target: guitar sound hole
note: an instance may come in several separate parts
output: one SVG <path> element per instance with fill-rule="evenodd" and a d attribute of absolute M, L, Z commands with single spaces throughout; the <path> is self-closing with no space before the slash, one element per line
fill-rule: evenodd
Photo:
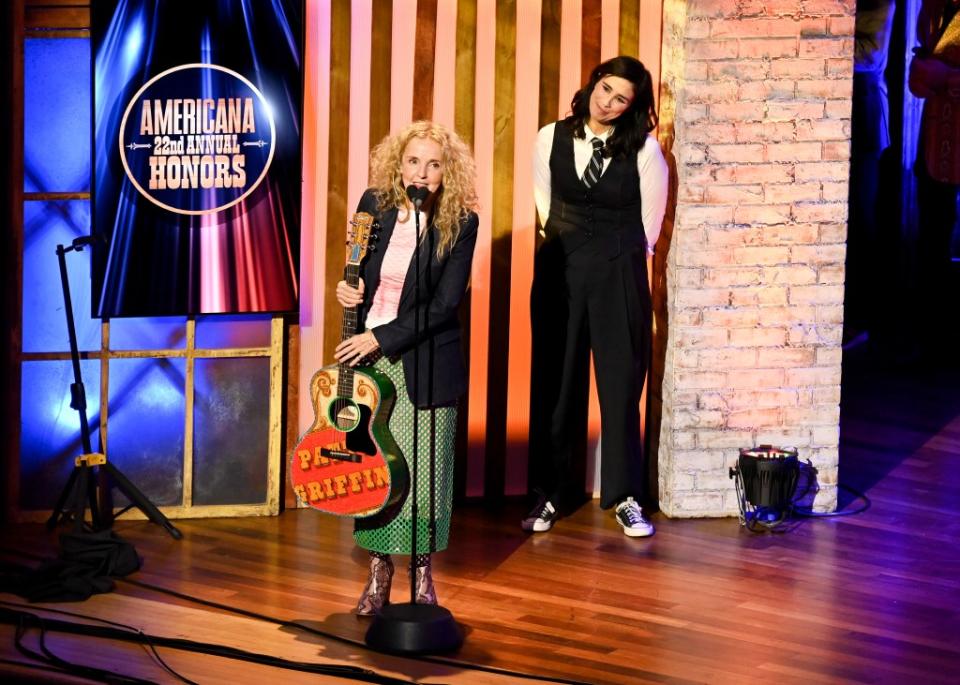
<path fill-rule="evenodd" d="M 360 418 L 360 414 L 357 407 L 353 405 L 342 407 L 338 412 L 336 418 L 336 424 L 339 430 L 348 431 L 352 430 L 357 424 Z"/>
<path fill-rule="evenodd" d="M 337 398 L 329 407 L 329 414 L 331 422 L 336 426 L 337 430 L 344 432 L 347 448 L 352 451 L 364 454 L 373 455 L 377 454 L 377 449 L 370 435 L 370 423 L 372 416 L 372 410 L 367 406 L 358 404 L 348 398 Z"/>

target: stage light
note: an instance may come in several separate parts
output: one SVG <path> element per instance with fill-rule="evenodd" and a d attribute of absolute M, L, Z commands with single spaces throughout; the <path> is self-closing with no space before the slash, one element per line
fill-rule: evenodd
<path fill-rule="evenodd" d="M 730 469 L 729 477 L 735 481 L 741 525 L 755 532 L 773 529 L 785 521 L 791 512 L 799 475 L 799 463 L 797 450 L 790 447 L 776 447 L 769 445 L 740 449 L 737 466 Z"/>

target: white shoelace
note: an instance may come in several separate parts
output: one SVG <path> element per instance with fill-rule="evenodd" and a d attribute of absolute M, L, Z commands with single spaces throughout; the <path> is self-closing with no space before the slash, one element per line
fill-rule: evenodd
<path fill-rule="evenodd" d="M 638 505 L 635 502 L 629 501 L 621 505 L 620 512 L 626 519 L 630 526 L 636 525 L 642 523 L 643 520 L 642 513 Z"/>

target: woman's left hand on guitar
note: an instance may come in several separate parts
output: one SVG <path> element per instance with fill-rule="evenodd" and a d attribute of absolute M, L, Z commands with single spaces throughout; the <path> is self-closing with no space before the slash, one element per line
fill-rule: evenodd
<path fill-rule="evenodd" d="M 379 344 L 372 332 L 368 330 L 362 333 L 354 335 L 340 343 L 335 349 L 334 355 L 338 362 L 342 363 L 346 363 L 350 366 L 356 366 L 361 360 L 379 349 Z"/>
<path fill-rule="evenodd" d="M 361 277 L 356 288 L 352 287 L 344 280 L 339 281 L 336 286 L 335 293 L 337 301 L 344 307 L 353 307 L 362 304 L 365 290 L 365 283 Z"/>

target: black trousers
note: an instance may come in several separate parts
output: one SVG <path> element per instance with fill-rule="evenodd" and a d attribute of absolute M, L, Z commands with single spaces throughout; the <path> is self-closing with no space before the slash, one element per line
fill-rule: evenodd
<path fill-rule="evenodd" d="M 632 248 L 612 259 L 595 252 L 590 242 L 567 256 L 557 240 L 543 244 L 536 256 L 531 300 L 533 353 L 531 430 L 532 480 L 560 507 L 583 498 L 584 473 L 576 473 L 574 467 L 585 443 L 589 390 L 589 354 L 593 352 L 601 416 L 601 506 L 608 509 L 629 495 L 642 499 L 645 473 L 640 428 L 639 403 L 649 360 L 651 321 L 651 304 L 646 268 L 646 252 L 643 246 Z"/>
<path fill-rule="evenodd" d="M 910 329 L 926 351 L 953 356 L 960 337 L 960 322 L 957 315 L 958 290 L 953 272 L 951 243 L 957 220 L 957 206 L 959 186 L 939 182 L 931 178 L 927 171 L 921 148 L 915 167 L 917 182 L 918 230 L 916 241 L 916 258 L 912 276 L 913 290 L 911 300 L 914 304 L 909 314 L 913 320 L 909 322 Z"/>

